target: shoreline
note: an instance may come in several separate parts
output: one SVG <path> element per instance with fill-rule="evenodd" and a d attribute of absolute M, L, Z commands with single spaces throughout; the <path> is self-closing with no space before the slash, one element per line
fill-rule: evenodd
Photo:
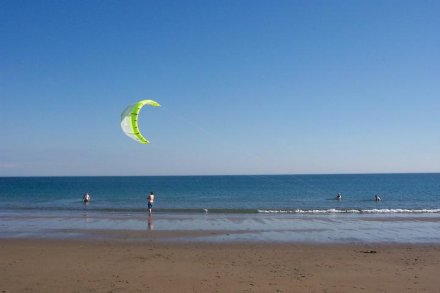
<path fill-rule="evenodd" d="M 283 246 L 288 245 L 327 246 L 436 246 L 440 246 L 440 241 L 422 241 L 418 242 L 410 241 L 394 241 L 380 240 L 374 241 L 370 240 L 366 241 L 348 237 L 344 239 L 309 239 L 295 240 L 291 237 L 282 235 L 294 233 L 319 233 L 322 231 L 310 229 L 308 230 L 304 229 L 295 231 L 288 230 L 284 231 L 268 232 L 264 230 L 158 230 L 144 231 L 136 230 L 82 229 L 62 229 L 55 231 L 47 231 L 39 235 L 35 234 L 25 234 L 21 236 L 0 235 L 0 241 L 40 241 L 57 242 L 55 241 L 98 243 L 102 242 L 125 243 L 145 243 L 149 244 L 180 245 L 250 245 L 254 246 L 265 245 Z M 272 233 L 268 238 L 267 233 Z"/>
<path fill-rule="evenodd" d="M 0 291 L 5 292 L 35 291 L 40 292 L 218 292 L 314 292 L 370 292 L 374 291 L 391 292 L 413 292 L 417 291 L 436 292 L 440 286 L 438 275 L 438 268 L 440 264 L 440 245 L 414 244 L 346 244 L 262 243 L 193 243 L 150 241 L 137 241 L 130 237 L 116 241 L 108 239 L 94 240 L 65 239 L 61 240 L 45 239 L 0 239 L 0 270 L 2 277 Z"/>
<path fill-rule="evenodd" d="M 376 243 L 440 244 L 440 214 L 382 216 L 384 215 L 334 215 L 246 214 L 165 214 L 159 213 L 149 216 L 145 214 L 103 213 L 84 212 L 80 213 L 54 213 L 46 214 L 42 212 L 37 214 L 0 214 L 0 238 L 35 238 L 69 239 L 76 238 L 106 238 L 113 240 L 120 238 L 135 238 L 141 240 L 156 239 L 163 238 L 168 241 L 203 242 L 259 242 L 272 243 L 276 242 L 287 243 Z"/>

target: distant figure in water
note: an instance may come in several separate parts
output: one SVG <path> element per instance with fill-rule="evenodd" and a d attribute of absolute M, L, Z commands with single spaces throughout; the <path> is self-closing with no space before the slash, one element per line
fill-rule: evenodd
<path fill-rule="evenodd" d="M 152 192 L 151 191 L 147 198 L 148 204 L 148 210 L 150 215 L 151 215 L 154 201 L 154 193 Z"/>
<path fill-rule="evenodd" d="M 381 201 L 381 199 L 379 195 L 375 195 L 375 201 Z"/>
<path fill-rule="evenodd" d="M 339 192 L 336 197 L 336 200 L 341 200 L 342 198 L 342 196 Z"/>
<path fill-rule="evenodd" d="M 86 192 L 83 197 L 84 204 L 85 203 L 86 203 L 90 202 L 91 198 L 88 192 Z"/>

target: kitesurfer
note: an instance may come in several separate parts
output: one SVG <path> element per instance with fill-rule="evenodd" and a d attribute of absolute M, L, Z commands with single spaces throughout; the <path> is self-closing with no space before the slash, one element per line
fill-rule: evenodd
<path fill-rule="evenodd" d="M 150 193 L 147 198 L 148 204 L 148 210 L 150 215 L 151 215 L 154 201 L 154 197 L 155 197 L 153 192 L 150 192 Z"/>
<path fill-rule="evenodd" d="M 379 194 L 375 195 L 375 201 L 381 201 L 381 199 L 379 195 L 377 195 Z"/>
<path fill-rule="evenodd" d="M 339 192 L 336 197 L 336 200 L 341 200 L 342 198 L 342 196 Z"/>

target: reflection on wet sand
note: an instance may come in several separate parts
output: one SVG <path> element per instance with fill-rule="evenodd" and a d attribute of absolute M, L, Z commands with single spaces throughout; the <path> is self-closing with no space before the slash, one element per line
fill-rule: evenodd
<path fill-rule="evenodd" d="M 153 219 L 152 215 L 150 214 L 147 219 L 147 227 L 148 231 L 150 231 L 154 230 L 154 226 Z"/>

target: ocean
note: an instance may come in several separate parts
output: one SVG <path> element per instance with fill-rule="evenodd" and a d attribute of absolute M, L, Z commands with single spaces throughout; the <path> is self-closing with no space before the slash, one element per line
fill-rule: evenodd
<path fill-rule="evenodd" d="M 131 231 L 155 230 L 162 231 L 229 231 L 212 237 L 202 237 L 203 240 L 270 241 L 355 242 L 393 242 L 440 243 L 440 174 L 370 174 L 348 175 L 266 175 L 244 176 L 158 176 L 134 177 L 0 177 L 0 238 L 19 237 L 81 237 L 93 235 L 93 231 L 112 231 L 116 230 Z M 146 198 L 151 190 L 156 196 L 152 217 L 146 217 Z M 82 197 L 85 192 L 89 192 L 92 199 L 89 204 L 83 204 Z M 334 200 L 337 193 L 342 193 L 342 200 Z M 378 202 L 373 199 L 378 193 L 382 200 Z"/>

